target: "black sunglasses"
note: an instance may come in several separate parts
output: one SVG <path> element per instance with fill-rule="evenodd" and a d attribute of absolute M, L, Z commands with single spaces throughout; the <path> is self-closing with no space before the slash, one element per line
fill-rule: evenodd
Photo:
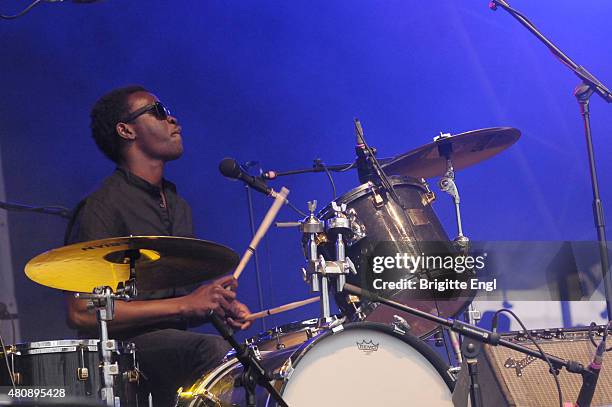
<path fill-rule="evenodd" d="M 166 107 L 159 101 L 145 106 L 129 114 L 123 119 L 119 121 L 125 123 L 130 122 L 134 120 L 145 113 L 152 112 L 155 117 L 160 120 L 166 120 L 171 114 L 170 110 Z"/>

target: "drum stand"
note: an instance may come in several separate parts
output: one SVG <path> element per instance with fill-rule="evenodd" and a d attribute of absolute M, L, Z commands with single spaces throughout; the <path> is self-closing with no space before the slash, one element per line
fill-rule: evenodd
<path fill-rule="evenodd" d="M 96 310 L 100 340 L 98 350 L 102 362 L 100 366 L 101 375 L 103 379 L 100 394 L 101 399 L 107 406 L 120 407 L 120 399 L 114 395 L 114 376 L 119 374 L 119 367 L 117 363 L 112 363 L 112 352 L 118 350 L 118 345 L 116 341 L 109 339 L 108 334 L 107 323 L 114 319 L 114 301 L 118 299 L 128 301 L 137 295 L 135 276 L 135 263 L 140 254 L 138 250 L 127 250 L 125 259 L 129 260 L 130 274 L 130 279 L 124 283 L 119 283 L 115 294 L 111 287 L 105 286 L 95 287 L 92 294 L 86 293 L 75 293 L 74 297 L 78 299 L 83 299 L 91 301 L 92 305 Z"/>
<path fill-rule="evenodd" d="M 317 202 L 312 200 L 308 205 L 310 215 L 301 222 L 301 230 L 307 240 L 307 251 L 308 265 L 306 269 L 302 269 L 304 280 L 310 284 L 312 292 L 320 292 L 321 316 L 319 323 L 322 326 L 331 321 L 330 294 L 330 279 L 335 279 L 335 287 L 337 292 L 342 292 L 346 281 L 346 275 L 351 272 L 356 275 L 356 270 L 353 263 L 345 254 L 345 238 L 352 236 L 351 222 L 346 213 L 346 204 L 338 205 L 332 201 L 332 209 L 335 215 L 327 220 L 325 225 L 314 214 Z M 323 256 L 318 254 L 317 237 L 325 231 L 329 237 L 335 238 L 336 256 L 336 261 L 326 261 Z"/>

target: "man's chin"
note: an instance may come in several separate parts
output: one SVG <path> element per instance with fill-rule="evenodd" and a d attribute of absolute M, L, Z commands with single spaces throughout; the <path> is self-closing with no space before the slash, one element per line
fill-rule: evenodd
<path fill-rule="evenodd" d="M 173 161 L 179 159 L 183 154 L 183 149 L 181 145 L 181 148 L 178 150 L 168 154 L 164 157 L 164 161 L 168 162 L 169 161 Z"/>

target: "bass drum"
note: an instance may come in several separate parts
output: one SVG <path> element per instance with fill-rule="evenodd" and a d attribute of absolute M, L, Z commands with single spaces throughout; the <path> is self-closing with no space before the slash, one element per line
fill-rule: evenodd
<path fill-rule="evenodd" d="M 290 407 L 333 406 L 382 406 L 389 407 L 415 405 L 433 407 L 452 406 L 451 394 L 454 383 L 447 366 L 435 352 L 418 338 L 382 324 L 363 322 L 338 326 L 319 335 L 296 347 L 272 352 L 261 352 L 262 364 L 276 379 L 273 384 Z M 242 365 L 234 357 L 205 375 L 190 388 L 179 392 L 178 407 L 202 407 L 206 406 L 225 407 L 246 405 L 244 388 L 235 386 L 243 371 Z M 263 387 L 257 387 L 257 406 L 277 406 Z"/>
<path fill-rule="evenodd" d="M 371 260 L 375 256 L 387 256 L 394 257 L 399 253 L 417 258 L 424 255 L 447 255 L 456 253 L 431 205 L 434 198 L 426 184 L 413 178 L 396 176 L 389 179 L 402 204 L 403 209 L 379 187 L 369 182 L 358 187 L 343 195 L 335 201 L 338 205 L 346 204 L 353 234 L 347 242 L 346 253 L 357 269 L 357 275 L 347 275 L 347 282 L 376 292 L 381 296 L 441 317 L 453 317 L 465 310 L 473 295 L 468 291 L 448 290 L 442 293 L 435 290 L 379 289 L 373 283 L 378 278 L 389 281 L 409 280 L 414 279 L 431 281 L 449 278 L 467 281 L 471 275 L 466 272 L 459 276 L 453 271 L 427 270 L 420 268 L 414 272 L 407 269 L 396 269 L 380 274 L 373 273 Z M 422 338 L 428 337 L 439 328 L 435 323 L 398 311 L 387 306 L 365 301 L 355 304 L 355 299 L 345 294 L 336 294 L 336 302 L 345 315 L 354 320 L 388 323 L 407 322 L 411 333 Z M 327 260 L 335 260 L 335 237 L 323 236 L 319 248 Z M 334 217 L 331 203 L 319 213 L 318 217 L 324 221 Z"/>

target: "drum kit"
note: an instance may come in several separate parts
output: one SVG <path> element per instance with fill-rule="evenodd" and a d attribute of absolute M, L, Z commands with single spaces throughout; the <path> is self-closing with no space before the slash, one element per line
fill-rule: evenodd
<path fill-rule="evenodd" d="M 227 355 L 220 365 L 204 375 L 190 387 L 177 390 L 177 406 L 288 405 L 292 406 L 337 405 L 372 406 L 404 406 L 413 403 L 430 406 L 452 406 L 451 398 L 457 367 L 451 368 L 424 340 L 441 331 L 442 327 L 436 323 L 347 292 L 344 286 L 353 285 L 368 288 L 372 253 L 377 252 L 382 241 L 390 253 L 422 254 L 427 251 L 453 253 L 469 251 L 469 240 L 463 233 L 455 172 L 496 155 L 516 142 L 521 133 L 513 128 L 489 128 L 456 135 L 439 135 L 433 142 L 375 165 L 371 174 L 382 172 L 385 182 L 374 176 L 317 211 L 316 200 L 308 203 L 309 214 L 302 221 L 291 224 L 300 228 L 306 263 L 301 276 L 318 297 L 250 315 L 250 320 L 318 301 L 322 312 L 317 318 L 276 327 L 249 339 Z M 45 286 L 73 292 L 75 297 L 87 300 L 97 314 L 99 339 L 55 340 L 6 346 L 0 356 L 0 360 L 8 369 L 0 368 L 0 386 L 64 389 L 66 396 L 87 398 L 108 406 L 144 405 L 137 395 L 141 373 L 138 368 L 138 350 L 130 343 L 110 339 L 106 325 L 113 319 L 115 301 L 130 301 L 141 291 L 194 285 L 239 269 L 239 275 L 278 210 L 278 206 L 267 217 L 242 261 L 233 250 L 216 243 L 196 239 L 162 236 L 121 237 L 73 244 L 40 254 L 28 262 L 24 271 L 30 279 Z M 449 298 L 415 298 L 410 290 L 386 289 L 376 291 L 380 296 L 443 318 L 457 317 L 467 310 L 473 297 L 472 292 L 454 292 Z M 458 233 L 455 239 L 448 238 L 432 207 L 435 196 L 425 179 L 440 176 L 440 189 L 453 197 Z M 247 380 L 260 385 L 266 380 L 284 401 L 277 400 L 263 387 L 248 387 Z M 445 276 L 425 271 L 398 276 L 408 278 L 440 278 Z M 288 190 L 275 195 L 282 205 Z M 262 370 L 255 374 L 250 363 Z M 340 313 L 334 314 L 333 299 Z"/>

